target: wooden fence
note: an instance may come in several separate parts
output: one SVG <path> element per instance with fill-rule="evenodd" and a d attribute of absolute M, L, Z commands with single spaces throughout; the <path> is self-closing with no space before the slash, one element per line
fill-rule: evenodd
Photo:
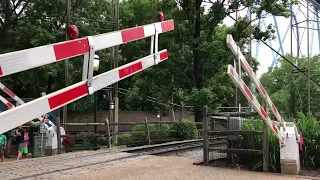
<path fill-rule="evenodd" d="M 177 123 L 179 122 L 167 121 L 156 121 L 148 122 L 148 121 L 147 117 L 144 122 L 128 122 L 114 123 L 110 123 L 108 119 L 105 120 L 105 123 L 65 123 L 60 125 L 71 126 L 104 126 L 105 130 L 104 134 L 101 134 L 101 130 L 100 132 L 96 132 L 94 136 L 97 137 L 106 137 L 108 142 L 108 146 L 109 148 L 117 144 L 112 143 L 115 142 L 115 138 L 119 135 L 137 132 L 143 132 L 145 135 L 145 139 L 141 141 L 134 141 L 130 143 L 134 143 L 146 144 L 150 145 L 159 142 L 166 142 L 180 140 L 182 139 L 177 138 L 168 138 L 162 139 L 160 138 L 156 139 L 152 139 L 151 133 L 155 132 L 159 132 L 163 131 L 162 127 L 167 124 L 171 124 L 172 125 Z M 134 131 L 136 130 L 131 130 L 119 132 L 113 132 L 112 130 L 114 126 L 126 126 L 128 125 L 144 125 L 144 129 L 142 130 Z M 150 130 L 149 125 L 151 125 L 152 124 L 157 124 L 159 125 L 159 129 L 155 130 Z M 173 132 L 176 130 L 167 130 L 167 129 L 165 131 L 169 132 Z M 202 124 L 202 122 L 199 122 L 195 124 Z"/>
<path fill-rule="evenodd" d="M 209 156 L 209 152 L 225 153 L 227 154 L 227 158 L 230 163 L 232 158 L 235 154 L 243 154 L 256 155 L 263 154 L 263 170 L 268 172 L 269 166 L 269 147 L 268 132 L 268 128 L 265 123 L 263 131 L 242 130 L 238 127 L 236 128 L 232 128 L 232 124 L 231 117 L 250 117 L 259 115 L 255 112 L 233 112 L 221 114 L 215 114 L 212 116 L 208 116 L 208 108 L 206 105 L 203 109 L 203 124 L 202 128 L 203 140 L 203 156 L 204 164 L 208 165 L 210 161 Z M 237 149 L 234 145 L 237 140 L 241 136 L 256 136 L 263 135 L 263 150 L 251 149 Z M 221 136 L 227 136 L 227 144 L 226 148 L 221 148 L 211 147 L 209 140 L 212 137 L 218 137 Z M 240 122 L 238 118 L 233 122 Z"/>

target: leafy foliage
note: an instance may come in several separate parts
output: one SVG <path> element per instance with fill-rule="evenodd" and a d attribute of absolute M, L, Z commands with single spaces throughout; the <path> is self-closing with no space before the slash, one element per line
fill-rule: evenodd
<path fill-rule="evenodd" d="M 194 122 L 187 120 L 182 120 L 177 123 L 173 125 L 172 129 L 175 130 L 175 137 L 180 138 L 184 140 L 186 140 L 197 139 L 199 134 L 198 130 Z"/>
<path fill-rule="evenodd" d="M 308 101 L 307 80 L 307 76 L 292 67 L 289 63 L 282 59 L 279 59 L 277 66 L 269 69 L 267 73 L 263 74 L 260 80 L 265 87 L 269 95 L 278 109 L 284 116 L 291 117 L 298 117 L 299 112 L 306 114 L 308 113 Z M 316 116 L 320 115 L 319 114 L 318 110 L 320 107 L 320 99 L 318 95 L 320 90 L 319 85 L 315 84 L 320 82 L 320 77 L 318 74 L 317 70 L 320 66 L 320 56 L 315 56 L 310 58 L 311 76 L 315 83 L 311 81 L 310 85 L 311 93 L 310 95 L 311 99 L 311 113 Z M 303 57 L 304 58 L 294 58 L 286 55 L 286 59 L 287 59 L 298 66 L 305 74 L 307 67 L 307 59 Z"/>
<path fill-rule="evenodd" d="M 175 0 L 152 1 L 146 0 L 128 0 L 120 2 L 120 28 L 122 29 L 155 22 L 157 11 L 162 11 L 165 15 L 165 19 L 175 19 L 175 31 L 160 35 L 159 49 L 169 49 L 170 60 L 166 62 L 119 82 L 119 86 L 124 89 L 129 89 L 128 93 L 120 94 L 120 110 L 156 111 L 160 108 L 163 112 L 172 107 L 157 103 L 168 104 L 173 95 L 173 101 L 194 106 L 196 120 L 201 121 L 201 108 L 207 104 L 212 110 L 221 105 L 233 105 L 234 87 L 226 73 L 226 65 L 233 62 L 233 56 L 227 49 L 225 39 L 227 34 L 232 34 L 241 47 L 245 49 L 249 39 L 261 39 L 273 38 L 274 28 L 270 25 L 267 31 L 262 32 L 256 24 L 250 22 L 247 17 L 240 17 L 232 27 L 227 27 L 221 24 L 224 18 L 237 11 L 255 4 L 252 0 L 227 2 L 221 0 L 206 2 L 202 0 L 191 0 L 187 1 Z M 55 1 L 43 0 L 29 0 L 13 1 L 5 0 L 0 2 L 0 45 L 1 53 L 35 47 L 65 40 L 66 16 L 65 18 L 66 1 L 60 0 Z M 37 98 L 43 91 L 50 93 L 65 87 L 64 62 L 60 62 L 15 74 L 1 80 L 19 96 Z M 111 0 L 71 0 L 71 23 L 77 25 L 81 37 L 112 31 L 114 25 L 111 15 L 112 9 Z M 149 54 L 150 39 L 144 39 L 119 46 L 119 65 L 125 64 Z M 254 6 L 253 13 L 259 17 L 263 18 L 262 14 L 273 14 L 287 17 L 287 8 L 290 2 L 283 0 L 262 0 L 259 6 Z M 70 58 L 68 82 L 71 84 L 81 81 L 82 57 Z M 101 60 L 100 73 L 111 69 L 114 65 L 110 49 L 97 52 Z M 69 109 L 75 111 L 86 111 L 91 110 L 92 99 L 89 97 L 71 104 Z M 105 102 L 109 100 L 103 96 L 109 97 L 106 92 L 98 92 L 98 102 Z M 150 96 L 155 99 L 156 103 L 149 103 Z M 100 108 L 108 108 L 104 106 Z"/>
<path fill-rule="evenodd" d="M 309 168 L 316 169 L 320 167 L 320 158 L 316 155 L 320 153 L 319 145 L 320 147 L 320 123 L 314 117 L 310 116 L 306 116 L 302 114 L 299 114 L 299 118 L 296 121 L 298 131 L 302 132 L 304 140 L 304 145 L 303 151 L 300 151 L 300 157 L 301 167 L 305 168 Z M 280 172 L 280 155 L 279 142 L 277 138 L 269 128 L 269 137 L 270 159 L 270 170 L 274 172 Z M 256 136 L 246 136 L 241 138 L 240 148 L 253 149 L 262 149 L 263 139 L 264 138 Z M 248 120 L 243 123 L 242 130 L 258 130 L 262 131 L 264 124 L 262 120 Z M 251 157 L 250 159 L 246 158 L 242 158 L 242 163 L 251 164 L 256 164 L 263 160 L 259 157 Z"/>

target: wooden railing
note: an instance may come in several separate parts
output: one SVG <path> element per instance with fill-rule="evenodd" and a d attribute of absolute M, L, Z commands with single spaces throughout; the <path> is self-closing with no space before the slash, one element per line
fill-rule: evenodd
<path fill-rule="evenodd" d="M 203 140 L 203 160 L 205 165 L 208 165 L 210 161 L 209 157 L 209 153 L 213 151 L 219 153 L 226 153 L 229 160 L 232 158 L 233 154 L 252 154 L 250 155 L 259 154 L 263 154 L 263 168 L 265 172 L 269 165 L 268 128 L 265 124 L 263 131 L 259 131 L 243 130 L 235 128 L 232 128 L 231 117 L 253 117 L 259 115 L 255 112 L 234 112 L 210 115 L 208 115 L 208 107 L 204 105 L 203 112 L 203 124 L 202 128 Z M 232 144 L 234 144 L 240 136 L 263 136 L 263 150 L 249 149 L 238 149 L 233 147 Z M 212 147 L 210 145 L 209 139 L 219 137 L 221 136 L 227 136 L 227 144 L 226 148 L 222 148 Z M 239 118 L 234 120 L 238 120 L 238 124 L 240 122 Z M 218 123 L 219 128 L 215 128 Z"/>
<path fill-rule="evenodd" d="M 168 138 L 162 139 L 160 138 L 156 139 L 152 139 L 151 134 L 153 132 L 159 132 L 163 131 L 162 126 L 162 125 L 171 124 L 175 124 L 179 122 L 165 121 L 158 121 L 148 122 L 148 121 L 147 117 L 144 122 L 126 122 L 114 123 L 110 123 L 108 119 L 106 119 L 104 123 L 65 123 L 60 125 L 69 126 L 104 126 L 105 128 L 105 133 L 103 134 L 99 134 L 99 132 L 96 132 L 95 136 L 100 137 L 106 137 L 108 140 L 108 147 L 111 147 L 116 144 L 113 144 L 115 136 L 131 133 L 138 132 L 144 132 L 146 138 L 142 141 L 134 141 L 130 143 L 134 143 L 146 144 L 150 145 L 159 142 L 166 142 L 180 140 L 182 139 L 178 138 Z M 135 125 L 133 126 L 140 125 L 145 125 L 144 130 L 140 131 L 130 130 L 118 132 L 112 132 L 112 127 L 117 126 L 125 126 L 128 125 Z M 150 130 L 149 127 L 150 124 L 157 124 L 159 125 L 159 129 L 155 130 Z M 202 122 L 197 122 L 194 124 L 201 125 L 202 125 Z M 167 129 L 165 131 L 169 132 L 173 132 L 176 130 L 167 130 Z M 202 134 L 198 134 L 200 135 L 199 138 Z"/>

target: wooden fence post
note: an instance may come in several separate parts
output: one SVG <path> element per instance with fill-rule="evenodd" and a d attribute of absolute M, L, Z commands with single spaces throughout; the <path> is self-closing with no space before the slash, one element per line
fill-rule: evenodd
<path fill-rule="evenodd" d="M 208 128 L 208 117 L 207 119 L 208 113 L 208 108 L 209 107 L 205 106 L 203 108 L 203 157 L 204 165 L 208 165 L 209 161 L 209 145 Z"/>
<path fill-rule="evenodd" d="M 61 136 L 60 123 L 60 119 L 58 116 L 56 119 L 56 125 L 57 139 L 58 153 L 59 154 L 61 154 Z"/>
<path fill-rule="evenodd" d="M 270 161 L 269 156 L 270 156 L 269 153 L 269 143 L 268 130 L 268 126 L 266 122 L 264 121 L 263 138 L 263 171 L 265 172 L 269 172 L 269 166 L 270 168 L 269 159 Z"/>
<path fill-rule="evenodd" d="M 151 145 L 150 132 L 149 130 L 147 118 L 145 118 L 145 122 L 146 134 L 146 139 L 149 145 Z"/>
<path fill-rule="evenodd" d="M 270 163 L 269 144 L 268 129 L 269 129 L 267 124 L 265 120 L 264 122 L 263 137 L 263 171 L 265 172 L 269 172 Z M 263 103 L 263 104 L 265 107 L 267 114 L 269 113 L 269 109 L 267 105 L 265 104 L 267 103 Z"/>
<path fill-rule="evenodd" d="M 227 149 L 231 149 L 231 144 L 230 135 L 228 135 L 227 138 Z M 232 155 L 229 151 L 227 154 L 227 161 L 230 163 L 232 163 L 232 157 L 233 153 Z M 227 130 L 230 130 L 230 114 L 228 114 L 227 117 Z"/>
<path fill-rule="evenodd" d="M 111 148 L 112 147 L 111 142 L 110 131 L 110 127 L 109 120 L 110 119 L 106 118 L 106 131 L 108 139 L 108 148 Z"/>

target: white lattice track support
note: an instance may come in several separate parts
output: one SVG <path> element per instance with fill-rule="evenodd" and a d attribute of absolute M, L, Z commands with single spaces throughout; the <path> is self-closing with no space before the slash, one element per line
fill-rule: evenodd
<path fill-rule="evenodd" d="M 284 121 L 277 109 L 268 95 L 262 84 L 260 82 L 256 76 L 253 70 L 242 53 L 241 54 L 241 49 L 238 47 L 233 38 L 232 35 L 228 34 L 227 37 L 227 44 L 230 49 L 234 55 L 238 60 L 241 64 L 241 65 L 247 73 L 250 78 L 254 83 L 256 86 L 260 94 L 261 94 L 263 98 L 266 102 L 269 107 L 272 111 L 274 115 L 277 120 L 281 125 L 281 126 L 285 127 Z"/>
<path fill-rule="evenodd" d="M 75 101 L 83 97 L 88 95 L 88 90 L 87 81 L 83 81 L 78 83 L 42 97 L 1 113 L 0 116 L 1 122 L 6 122 L 0 125 L 0 134 L 27 122 L 31 119 L 37 118 L 37 117 L 52 111 L 58 108 Z M 168 58 L 168 54 L 167 50 L 163 50 L 156 53 L 130 63 L 117 68 L 94 77 L 92 85 L 94 92 L 104 87 L 108 86 L 112 84 L 128 77 L 152 66 L 155 65 L 155 61 L 154 56 L 156 55 L 160 63 L 164 61 Z"/>
<path fill-rule="evenodd" d="M 229 65 L 228 68 L 228 74 L 233 81 L 239 88 L 241 91 L 245 96 L 250 103 L 253 104 L 253 105 L 255 109 L 259 114 L 264 121 L 266 121 L 269 127 L 274 133 L 282 144 L 284 144 L 284 139 L 281 134 L 281 133 L 278 128 L 275 124 L 269 117 L 265 110 L 264 109 L 257 100 L 257 98 L 252 93 L 245 83 L 244 82 L 239 76 L 235 69 L 234 70 L 233 66 Z"/>
<path fill-rule="evenodd" d="M 148 37 L 155 35 L 156 30 L 159 34 L 170 31 L 174 29 L 174 21 L 172 20 L 165 21 L 156 23 L 132 28 L 88 37 L 78 39 L 44 46 L 13 52 L 0 55 L 0 77 L 6 76 L 15 73 L 38 67 L 56 62 L 81 55 L 87 54 L 90 52 L 89 39 L 91 39 L 96 51 L 107 48 L 123 44 Z"/>

